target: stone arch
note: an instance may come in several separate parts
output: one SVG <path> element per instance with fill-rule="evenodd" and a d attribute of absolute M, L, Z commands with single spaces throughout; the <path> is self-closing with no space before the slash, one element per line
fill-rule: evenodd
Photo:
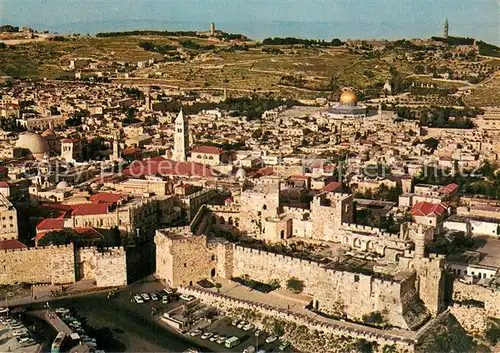
<path fill-rule="evenodd" d="M 353 241 L 353 247 L 355 247 L 360 248 L 362 245 L 362 243 L 360 239 L 359 238 L 355 238 Z"/>
<path fill-rule="evenodd" d="M 370 241 L 367 241 L 366 245 L 366 249 L 369 250 L 373 250 L 374 246 L 373 247 L 373 242 L 369 240 Z"/>
<path fill-rule="evenodd" d="M 399 263 L 399 262 L 401 255 L 402 254 L 397 253 L 395 256 L 395 261 Z"/>
<path fill-rule="evenodd" d="M 348 244 L 349 242 L 349 238 L 346 236 L 343 237 L 343 242 L 344 244 Z"/>
<path fill-rule="evenodd" d="M 233 225 L 233 221 L 232 217 L 229 217 L 228 219 L 228 223 L 231 225 Z"/>
<path fill-rule="evenodd" d="M 225 224 L 225 220 L 224 217 L 220 216 L 219 221 L 221 225 L 224 225 Z"/>
<path fill-rule="evenodd" d="M 236 218 L 234 223 L 235 227 L 238 227 L 239 225 L 239 220 L 240 219 Z"/>
<path fill-rule="evenodd" d="M 211 278 L 214 278 L 216 276 L 216 272 L 215 268 L 213 268 L 210 273 Z"/>
<path fill-rule="evenodd" d="M 280 233 L 280 237 L 281 239 L 285 239 L 285 230 L 281 230 Z"/>
<path fill-rule="evenodd" d="M 212 215 L 210 220 L 211 224 L 216 224 L 217 222 L 217 217 L 214 215 Z"/>

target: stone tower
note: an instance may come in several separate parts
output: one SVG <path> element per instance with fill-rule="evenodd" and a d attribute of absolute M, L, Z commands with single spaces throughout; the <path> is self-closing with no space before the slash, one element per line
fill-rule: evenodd
<path fill-rule="evenodd" d="M 65 160 L 67 162 L 71 162 L 75 160 L 75 145 L 73 140 L 71 139 L 63 139 L 61 142 L 61 158 Z"/>
<path fill-rule="evenodd" d="M 189 128 L 187 119 L 184 116 L 182 108 L 175 121 L 174 126 L 175 126 L 174 149 L 172 157 L 173 160 L 181 162 L 185 162 L 187 160 L 187 156 L 189 149 Z"/>
<path fill-rule="evenodd" d="M 444 28 L 444 32 L 443 34 L 444 38 L 448 38 L 449 34 L 449 24 L 447 19 L 445 19 Z"/>
<path fill-rule="evenodd" d="M 112 157 L 114 161 L 116 161 L 120 159 L 120 152 L 119 139 L 119 135 L 117 134 L 115 134 L 113 141 L 113 152 Z"/>
<path fill-rule="evenodd" d="M 211 23 L 210 25 L 210 29 L 209 32 L 211 37 L 214 37 L 215 35 L 215 23 Z"/>

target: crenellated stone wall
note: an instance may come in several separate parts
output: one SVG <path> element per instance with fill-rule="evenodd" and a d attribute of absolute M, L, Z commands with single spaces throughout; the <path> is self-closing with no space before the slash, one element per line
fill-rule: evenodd
<path fill-rule="evenodd" d="M 332 322 L 327 322 L 315 319 L 305 315 L 299 315 L 287 310 L 279 309 L 270 306 L 246 300 L 242 300 L 200 289 L 184 287 L 180 287 L 178 292 L 192 295 L 199 299 L 206 304 L 215 306 L 224 313 L 228 314 L 236 308 L 248 309 L 265 316 L 295 323 L 298 326 L 305 326 L 310 330 L 333 334 L 342 337 L 346 336 L 378 343 L 382 345 L 394 346 L 398 347 L 398 351 L 409 352 L 413 352 L 417 343 L 416 339 L 407 337 L 411 335 L 400 336 L 391 331 L 372 328 L 352 323 L 346 324 L 340 321 L 329 320 Z M 262 329 L 262 320 L 258 320 L 254 322 L 258 327 Z M 291 340 L 295 344 L 300 342 L 294 342 L 295 337 L 284 337 Z"/>
<path fill-rule="evenodd" d="M 87 247 L 83 248 L 77 249 L 75 257 L 78 275 L 79 279 L 90 279 L 95 281 L 97 286 L 100 287 L 121 286 L 127 284 L 127 276 L 126 253 L 122 247 L 111 247 L 100 250 L 95 247 Z"/>
<path fill-rule="evenodd" d="M 500 290 L 492 288 L 482 286 L 474 284 L 466 284 L 459 281 L 454 281 L 453 286 L 453 299 L 455 302 L 460 303 L 470 300 L 479 301 L 484 303 L 484 308 L 487 315 L 491 317 L 500 318 Z"/>
<path fill-rule="evenodd" d="M 40 283 L 63 284 L 75 282 L 74 246 L 72 245 L 42 247 L 0 251 L 0 284 L 31 283 Z"/>
<path fill-rule="evenodd" d="M 279 281 L 282 287 L 286 287 L 286 282 L 294 276 L 305 283 L 304 293 L 314 297 L 314 304 L 317 309 L 326 313 L 337 315 L 344 313 L 350 318 L 361 320 L 363 316 L 377 311 L 382 313 L 385 320 L 395 326 L 406 328 L 411 328 L 420 324 L 428 316 L 425 310 L 417 301 L 418 296 L 415 284 L 415 274 L 410 272 L 406 277 L 396 280 L 388 278 L 378 278 L 369 275 L 325 268 L 319 263 L 233 245 L 232 277 L 241 277 L 248 274 L 252 279 L 266 283 L 275 280 Z M 411 316 L 407 315 L 411 310 Z"/>
<path fill-rule="evenodd" d="M 70 245 L 39 247 L 15 250 L 8 250 L 0 251 L 0 284 L 30 283 L 35 284 L 41 283 L 60 284 L 69 284 L 82 279 L 90 279 L 95 281 L 98 287 L 118 286 L 127 285 L 126 251 L 120 247 L 106 248 L 100 251 L 96 247 L 80 248 L 75 249 L 71 243 Z"/>

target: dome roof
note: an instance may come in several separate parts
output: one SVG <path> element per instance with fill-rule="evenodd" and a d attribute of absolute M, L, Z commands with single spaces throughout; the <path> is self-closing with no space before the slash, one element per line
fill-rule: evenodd
<path fill-rule="evenodd" d="M 240 179 L 245 179 L 246 177 L 246 171 L 242 168 L 241 168 L 237 170 L 235 174 L 235 178 Z"/>
<path fill-rule="evenodd" d="M 353 90 L 349 89 L 346 89 L 341 95 L 339 100 L 341 104 L 352 105 L 356 105 L 358 101 L 358 99 L 356 94 Z"/>
<path fill-rule="evenodd" d="M 56 186 L 56 189 L 62 189 L 70 187 L 70 184 L 66 181 L 62 180 L 64 181 L 59 182 Z"/>
<path fill-rule="evenodd" d="M 16 143 L 16 147 L 30 150 L 33 155 L 42 155 L 49 152 L 49 147 L 47 141 L 41 136 L 35 133 L 28 132 L 26 133 L 20 134 L 18 139 Z"/>
<path fill-rule="evenodd" d="M 47 129 L 43 132 L 42 132 L 41 136 L 45 138 L 52 137 L 56 137 L 55 133 L 50 129 Z"/>

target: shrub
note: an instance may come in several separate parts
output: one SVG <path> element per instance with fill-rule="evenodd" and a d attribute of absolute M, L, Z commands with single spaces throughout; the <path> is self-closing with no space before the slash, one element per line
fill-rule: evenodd
<path fill-rule="evenodd" d="M 294 277 L 291 277 L 287 282 L 287 289 L 296 294 L 301 294 L 305 286 L 303 282 L 303 281 L 300 280 Z"/>

